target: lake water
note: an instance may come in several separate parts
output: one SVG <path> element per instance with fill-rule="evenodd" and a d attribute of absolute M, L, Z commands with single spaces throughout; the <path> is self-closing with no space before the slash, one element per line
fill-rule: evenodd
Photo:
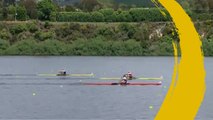
<path fill-rule="evenodd" d="M 34 57 L 2 56 L 0 59 L 0 97 L 1 95 L 0 104 L 0 119 L 92 119 L 131 119 L 152 120 L 156 115 L 167 92 L 172 77 L 174 61 L 173 57 Z M 99 77 L 120 77 L 128 71 L 132 71 L 134 75 L 140 77 L 142 76 L 147 77 L 159 77 L 162 75 L 164 78 L 161 86 L 96 86 L 74 85 L 73 84 L 81 82 L 116 82 L 116 80 L 100 80 Z M 206 77 L 207 87 L 206 96 L 197 116 L 197 120 L 213 120 L 213 96 L 212 98 L 213 90 L 213 80 L 212 82 L 213 75 L 211 72 L 213 68 L 213 58 L 206 58 L 205 63 L 207 75 Z M 66 69 L 68 73 L 94 73 L 96 77 L 80 78 L 72 78 L 50 77 L 28 76 L 28 74 L 51 73 L 56 73 L 60 69 Z M 26 76 L 2 76 L 2 74 L 26 74 Z M 137 82 L 142 82 L 142 80 L 134 80 Z M 149 81 L 153 83 L 158 81 Z"/>

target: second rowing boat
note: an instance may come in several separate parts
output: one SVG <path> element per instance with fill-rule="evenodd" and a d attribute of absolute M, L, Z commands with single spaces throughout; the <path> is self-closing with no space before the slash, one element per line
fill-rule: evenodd
<path fill-rule="evenodd" d="M 163 76 L 159 76 L 161 77 L 137 77 L 139 78 L 135 77 L 132 79 L 145 80 L 163 80 Z M 121 78 L 117 77 L 102 77 L 98 79 L 105 80 L 121 80 Z"/>

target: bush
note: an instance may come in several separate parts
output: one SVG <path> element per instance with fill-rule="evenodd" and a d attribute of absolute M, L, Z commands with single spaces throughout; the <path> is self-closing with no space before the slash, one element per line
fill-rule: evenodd
<path fill-rule="evenodd" d="M 19 34 L 16 36 L 15 35 L 16 40 L 14 42 L 27 39 L 32 38 L 32 34 L 31 33 L 27 31 L 28 32 L 23 32 Z M 12 41 L 11 40 L 11 42 L 12 42 Z"/>
<path fill-rule="evenodd" d="M 37 5 L 38 12 L 38 16 L 40 20 L 51 20 L 53 16 L 53 13 L 56 12 L 56 7 L 53 2 L 52 0 L 41 0 L 43 1 L 39 1 Z"/>
<path fill-rule="evenodd" d="M 135 25 L 139 27 L 136 27 L 136 28 L 133 38 L 134 39 L 137 41 L 141 41 L 139 42 L 143 43 L 143 46 L 146 47 L 148 42 L 151 42 L 149 40 L 149 36 L 151 32 L 150 33 L 151 30 L 149 25 L 145 23 L 141 23 L 143 24 L 139 24 Z"/>
<path fill-rule="evenodd" d="M 16 9 L 15 5 L 9 5 L 7 9 L 8 9 L 8 13 L 11 14 L 15 15 L 16 11 Z"/>
<path fill-rule="evenodd" d="M 66 22 L 87 22 L 91 21 L 91 17 L 90 13 L 82 12 L 61 12 L 63 13 L 59 13 L 57 17 L 57 21 Z"/>
<path fill-rule="evenodd" d="M 170 19 L 170 17 L 168 13 L 165 9 L 162 9 L 160 10 L 166 14 L 166 17 L 162 15 L 160 11 L 158 10 L 160 9 L 154 8 L 132 8 L 131 10 L 130 8 L 130 13 L 132 16 L 134 22 L 147 21 L 154 21 L 152 22 L 159 21 L 169 21 Z"/>
<path fill-rule="evenodd" d="M 132 16 L 130 15 L 129 11 L 117 11 L 116 13 L 115 11 L 116 17 L 116 21 L 119 22 L 132 22 L 133 20 Z"/>
<path fill-rule="evenodd" d="M 10 37 L 12 37 L 10 33 L 7 29 L 3 28 L 4 29 L 0 30 L 0 39 L 8 40 L 12 38 Z"/>
<path fill-rule="evenodd" d="M 126 34 L 127 35 L 129 39 L 131 39 L 136 31 L 134 26 L 130 24 L 125 23 L 121 23 L 121 25 L 120 23 L 118 27 L 121 32 L 125 32 L 122 34 Z"/>
<path fill-rule="evenodd" d="M 37 44 L 34 40 L 28 39 L 29 40 L 24 40 L 20 41 L 8 48 L 5 52 L 5 54 L 10 55 L 36 55 L 34 54 L 38 51 L 36 50 L 37 48 Z"/>
<path fill-rule="evenodd" d="M 150 21 L 154 21 L 152 22 L 159 21 L 169 21 L 170 19 L 170 17 L 168 13 L 165 9 L 162 9 L 160 10 L 166 14 L 166 17 L 162 15 L 158 8 L 151 8 L 147 9 L 143 8 L 133 8 L 127 11 L 120 11 L 122 10 L 114 11 L 114 10 L 110 8 L 105 8 L 107 9 L 101 9 L 98 11 L 93 12 L 89 13 L 85 12 L 63 12 L 59 13 L 56 17 L 57 21 L 66 22 L 133 22 Z"/>
<path fill-rule="evenodd" d="M 56 22 L 56 18 L 57 14 L 56 12 L 51 12 L 50 17 L 50 21 Z"/>
<path fill-rule="evenodd" d="M 81 26 L 80 24 L 76 23 L 70 23 L 68 24 L 64 24 L 61 26 L 55 29 L 56 37 L 58 40 L 69 41 L 76 40 L 76 38 L 81 38 L 85 36 L 80 32 Z"/>
<path fill-rule="evenodd" d="M 25 24 L 18 24 L 16 25 L 15 25 L 10 28 L 10 32 L 14 35 L 18 34 L 27 30 L 27 28 Z"/>
<path fill-rule="evenodd" d="M 90 38 L 95 36 L 95 34 L 96 26 L 93 24 L 82 24 L 79 31 L 81 32 L 79 33 L 82 33 L 85 37 Z"/>
<path fill-rule="evenodd" d="M 0 12 L 0 21 L 4 20 L 3 16 Z"/>
<path fill-rule="evenodd" d="M 6 48 L 5 54 L 10 55 L 66 55 L 67 47 L 67 45 L 59 41 L 53 40 L 48 40 L 38 43 L 35 40 L 29 39 L 25 40 L 23 40 L 18 42 L 14 45 L 13 45 L 7 49 Z M 0 44 L 1 46 L 1 42 L 0 40 Z"/>
<path fill-rule="evenodd" d="M 29 32 L 34 33 L 39 30 L 38 25 L 37 25 L 33 22 L 31 23 L 27 23 L 26 25 L 29 31 Z"/>
<path fill-rule="evenodd" d="M 148 54 L 155 55 L 160 56 L 158 55 L 170 56 L 174 54 L 173 50 L 173 46 L 172 43 L 173 39 L 168 36 L 166 36 L 162 37 L 159 41 L 157 41 L 151 44 L 151 47 L 150 45 L 148 52 L 149 50 Z"/>
<path fill-rule="evenodd" d="M 0 39 L 0 51 L 6 50 L 9 46 L 10 45 L 8 41 Z"/>
<path fill-rule="evenodd" d="M 98 37 L 90 39 L 79 39 L 76 41 L 74 41 L 72 45 L 69 45 L 69 50 L 68 54 L 71 55 L 85 55 L 102 56 L 107 56 L 124 55 L 132 55 L 130 56 L 142 55 L 144 54 L 144 50 L 143 49 L 140 45 L 140 43 L 135 41 L 135 40 L 119 41 L 111 41 L 106 39 L 106 38 L 99 36 Z"/>
<path fill-rule="evenodd" d="M 114 34 L 115 36 L 115 31 L 113 31 L 113 27 L 108 27 L 104 26 L 97 29 L 97 34 L 101 36 L 103 36 L 107 38 L 113 38 Z"/>
<path fill-rule="evenodd" d="M 208 38 L 210 39 L 204 39 L 203 42 L 203 47 L 204 55 L 207 56 L 213 56 L 213 48 L 212 50 L 213 46 L 213 38 Z"/>
<path fill-rule="evenodd" d="M 47 32 L 41 31 L 37 31 L 35 34 L 35 38 L 40 41 L 43 41 L 49 39 L 54 39 L 55 37 L 55 33 L 51 31 Z"/>
<path fill-rule="evenodd" d="M 133 9 L 129 9 L 131 10 L 129 11 L 132 17 L 134 22 L 136 22 L 145 21 L 147 16 L 148 16 L 148 10 L 139 8 L 131 8 Z"/>
<path fill-rule="evenodd" d="M 114 10 L 110 8 L 105 8 L 107 9 L 102 9 L 98 11 L 104 15 L 104 21 L 107 22 L 115 22 L 116 20 L 116 16 Z"/>
<path fill-rule="evenodd" d="M 97 12 L 92 12 L 91 15 L 91 21 L 94 22 L 103 22 L 104 20 L 104 15 L 102 13 L 95 11 Z"/>
<path fill-rule="evenodd" d="M 44 28 L 49 29 L 52 25 L 49 21 L 45 21 L 44 26 Z"/>
<path fill-rule="evenodd" d="M 42 55 L 64 55 L 66 54 L 67 46 L 67 45 L 61 42 L 56 40 L 52 40 L 48 39 L 49 40 L 44 41 L 40 43 L 39 42 L 38 49 L 37 48 L 38 52 L 37 54 Z"/>
<path fill-rule="evenodd" d="M 17 17 L 16 15 L 17 20 L 23 20 L 23 21 L 28 19 L 26 8 L 23 6 L 18 6 L 16 10 L 17 10 Z"/>
<path fill-rule="evenodd" d="M 110 43 L 109 41 L 105 41 L 104 42 L 103 37 L 95 37 L 97 38 L 87 39 L 89 40 L 83 39 L 79 39 L 73 42 L 74 43 L 70 46 L 69 50 L 69 54 L 74 55 L 90 55 L 94 56 L 101 55 L 111 55 Z"/>
<path fill-rule="evenodd" d="M 114 53 L 116 54 L 114 55 L 121 55 L 121 54 L 125 56 L 132 56 L 143 55 L 144 53 L 144 51 L 139 42 L 137 42 L 133 39 L 129 39 L 131 40 L 123 41 L 125 42 L 117 41 L 115 45 L 114 43 L 112 47 Z"/>
<path fill-rule="evenodd" d="M 196 20 L 204 21 L 207 20 L 212 20 L 213 18 L 212 14 L 213 16 L 213 14 L 205 13 L 201 13 L 203 14 L 197 14 L 196 16 Z"/>

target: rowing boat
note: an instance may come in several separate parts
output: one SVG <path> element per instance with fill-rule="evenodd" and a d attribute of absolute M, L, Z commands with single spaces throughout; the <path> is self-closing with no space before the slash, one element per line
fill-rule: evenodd
<path fill-rule="evenodd" d="M 67 74 L 63 75 L 59 74 L 0 74 L 0 76 L 41 76 L 46 77 L 59 76 L 63 76 L 78 77 L 92 77 L 96 76 L 92 73 L 86 74 L 79 74 L 75 73 L 77 74 Z"/>
<path fill-rule="evenodd" d="M 163 78 L 163 76 L 159 76 L 161 77 L 138 77 L 140 78 L 135 77 L 132 79 L 146 80 L 162 80 Z M 98 79 L 105 80 L 121 80 L 121 78 L 115 77 L 102 77 Z"/>
<path fill-rule="evenodd" d="M 94 74 L 92 73 L 88 74 L 64 74 L 66 75 L 60 74 L 37 74 L 37 76 L 66 76 L 79 77 L 94 77 Z"/>
<path fill-rule="evenodd" d="M 106 82 L 102 83 L 104 82 L 89 83 L 81 83 L 84 85 L 129 85 L 144 86 L 150 86 L 154 85 L 152 86 L 161 85 L 162 84 L 161 80 L 160 82 L 132 82 L 125 84 L 116 83 L 110 82 Z"/>

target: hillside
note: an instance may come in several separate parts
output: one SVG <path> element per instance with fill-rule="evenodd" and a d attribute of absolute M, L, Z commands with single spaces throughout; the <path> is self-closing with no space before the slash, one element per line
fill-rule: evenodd
<path fill-rule="evenodd" d="M 121 4 L 129 6 L 134 5 L 136 6 L 149 7 L 153 6 L 153 2 L 152 4 L 151 0 L 97 0 L 98 2 L 105 6 L 109 6 L 109 7 L 114 5 L 117 4 Z M 61 5 L 65 5 L 78 3 L 82 0 L 52 0 L 55 2 Z"/>
<path fill-rule="evenodd" d="M 81 1 L 79 0 L 52 0 L 58 4 L 63 6 L 64 5 L 68 5 L 78 3 Z"/>
<path fill-rule="evenodd" d="M 115 0 L 116 3 L 130 5 L 134 5 L 142 7 L 152 7 L 155 5 L 150 1 L 152 0 Z"/>

